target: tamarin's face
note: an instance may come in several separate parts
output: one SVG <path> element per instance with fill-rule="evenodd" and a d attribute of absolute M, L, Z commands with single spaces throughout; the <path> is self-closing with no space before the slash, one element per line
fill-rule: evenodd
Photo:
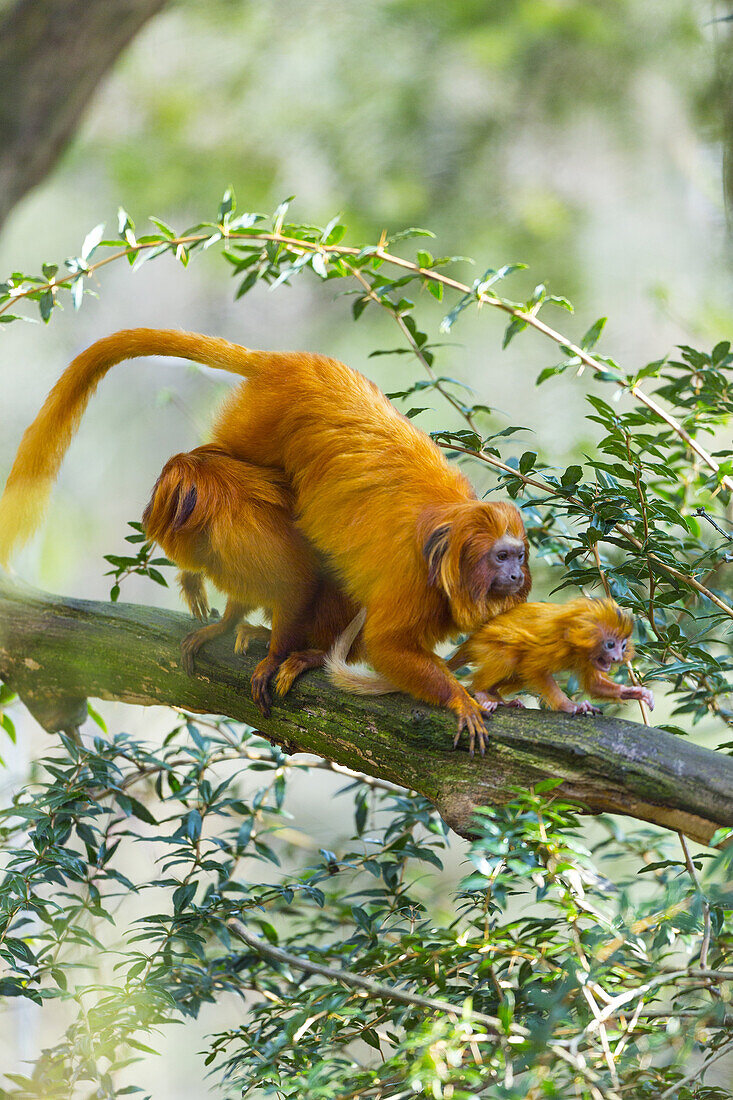
<path fill-rule="evenodd" d="M 498 611 L 497 605 L 507 600 L 521 601 L 527 598 L 532 583 L 527 560 L 528 546 L 521 517 L 515 506 L 505 503 L 472 500 L 442 511 L 445 518 L 431 529 L 421 549 L 427 565 L 429 582 L 442 589 L 449 601 L 454 622 L 463 630 L 472 631 Z"/>
<path fill-rule="evenodd" d="M 486 562 L 488 589 L 492 594 L 500 596 L 511 596 L 519 592 L 525 580 L 525 548 L 523 540 L 506 534 L 495 541 L 488 552 Z"/>
<path fill-rule="evenodd" d="M 606 672 L 615 664 L 621 663 L 625 659 L 628 645 L 628 637 L 623 637 L 617 634 L 603 632 L 601 642 L 591 659 L 594 666 L 600 670 Z"/>

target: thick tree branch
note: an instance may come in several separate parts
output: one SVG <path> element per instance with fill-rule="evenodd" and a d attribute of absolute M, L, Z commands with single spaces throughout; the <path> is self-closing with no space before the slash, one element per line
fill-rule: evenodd
<path fill-rule="evenodd" d="M 705 843 L 719 826 L 733 826 L 733 760 L 652 727 L 610 717 L 587 718 L 537 711 L 499 711 L 491 720 L 491 746 L 484 760 L 450 750 L 454 720 L 448 713 L 399 695 L 369 699 L 337 693 L 318 673 L 306 674 L 285 699 L 276 701 L 271 719 L 263 720 L 249 697 L 249 676 L 264 650 L 253 643 L 247 659 L 234 655 L 231 640 L 224 638 L 208 646 L 197 658 L 197 675 L 190 679 L 180 668 L 179 642 L 195 623 L 185 615 L 139 606 L 64 599 L 19 585 L 0 573 L 0 677 L 18 692 L 32 713 L 49 730 L 72 729 L 86 718 L 86 696 L 146 705 L 170 705 L 201 713 L 221 714 L 251 724 L 290 751 L 309 752 L 423 793 L 457 832 L 467 835 L 475 807 L 511 799 L 511 786 L 528 786 L 550 776 L 564 779 L 556 793 L 592 812 L 622 813 L 682 832 Z"/>
<path fill-rule="evenodd" d="M 14 205 L 51 170 L 78 126 L 82 116 L 100 81 L 143 24 L 167 4 L 165 0 L 24 0 L 15 0 L 0 22 L 0 226 Z"/>

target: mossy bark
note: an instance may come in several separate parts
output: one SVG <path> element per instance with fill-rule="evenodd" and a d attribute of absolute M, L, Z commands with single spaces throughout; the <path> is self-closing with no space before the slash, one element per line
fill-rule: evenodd
<path fill-rule="evenodd" d="M 84 717 L 87 696 L 145 705 L 171 705 L 195 712 L 225 715 L 252 725 L 289 751 L 309 752 L 424 793 L 454 830 L 467 836 L 475 808 L 512 798 L 511 786 L 528 786 L 548 777 L 562 778 L 557 794 L 589 812 L 617 812 L 677 830 L 706 843 L 719 826 L 733 826 L 733 760 L 658 729 L 611 717 L 575 717 L 542 711 L 499 710 L 490 720 L 491 744 L 484 759 L 451 749 L 455 721 L 449 713 L 398 694 L 369 699 L 338 693 L 319 672 L 304 675 L 285 699 L 276 699 L 270 719 L 263 719 L 250 698 L 249 679 L 265 648 L 253 642 L 247 657 L 235 656 L 230 637 L 214 641 L 198 655 L 194 678 L 182 671 L 179 648 L 182 639 L 196 624 L 186 615 L 140 606 L 65 599 L 19 585 L 0 573 L 0 678 L 13 687 L 46 730 L 74 729 Z"/>

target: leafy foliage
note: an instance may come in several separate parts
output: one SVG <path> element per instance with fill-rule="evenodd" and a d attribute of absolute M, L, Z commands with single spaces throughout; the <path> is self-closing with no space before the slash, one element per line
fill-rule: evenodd
<path fill-rule="evenodd" d="M 113 568 L 105 573 L 114 577 L 114 582 L 110 591 L 110 598 L 114 603 L 118 600 L 122 581 L 128 576 L 134 574 L 147 577 L 163 587 L 167 587 L 167 581 L 158 568 L 173 565 L 166 557 L 154 557 L 155 544 L 147 540 L 141 524 L 136 521 L 128 521 L 128 526 L 133 529 L 133 533 L 124 537 L 127 542 L 140 545 L 136 556 L 105 554 L 105 559 Z"/>
<path fill-rule="evenodd" d="M 597 1097 L 731 1096 L 699 1073 L 731 1047 L 726 992 L 732 979 L 730 855 L 708 852 L 694 858 L 685 841 L 646 830 L 624 834 L 613 820 L 601 820 L 602 837 L 586 850 L 572 809 L 558 802 L 547 783 L 480 817 L 467 875 L 448 913 L 437 889 L 446 832 L 422 798 L 354 775 L 342 794 L 353 799 L 354 833 L 333 851 L 293 850 L 283 829 L 289 776 L 316 765 L 289 758 L 229 721 L 178 716 L 161 749 L 119 734 L 62 740 L 4 814 L 5 876 L 1 885 L 3 995 L 70 1002 L 75 1017 L 60 1042 L 43 1053 L 28 1076 L 9 1074 L 5 1097 L 118 1096 L 133 1088 L 131 1061 L 164 1022 L 197 1015 L 208 1002 L 240 998 L 231 1029 L 212 1036 L 204 1060 L 228 1094 L 288 1097 Z M 610 593 L 637 616 L 637 659 L 626 675 L 662 686 L 682 736 L 701 718 L 729 751 L 732 595 L 725 568 L 733 552 L 728 514 L 733 484 L 731 347 L 726 341 L 706 352 L 689 347 L 630 372 L 599 351 L 604 319 L 573 340 L 549 324 L 573 307 L 541 284 L 523 301 L 500 295 L 519 265 L 492 267 L 468 283 L 457 278 L 461 257 L 436 258 L 423 246 L 430 233 L 414 228 L 372 245 L 346 245 L 346 228 L 335 219 L 323 228 L 290 222 L 287 201 L 270 217 L 238 210 L 228 190 L 214 219 L 180 232 L 153 218 L 154 232 L 140 235 L 124 210 L 112 240 L 98 226 L 64 268 L 48 265 L 36 277 L 15 272 L 0 287 L 0 321 L 9 321 L 31 307 L 47 322 L 68 294 L 78 309 L 90 278 L 103 263 L 126 258 L 133 268 L 168 252 L 185 264 L 203 249 L 220 248 L 242 298 L 260 281 L 276 288 L 308 271 L 350 299 L 352 317 L 383 310 L 393 319 L 401 344 L 374 353 L 412 355 L 421 377 L 392 397 L 418 418 L 426 395 L 439 394 L 462 424 L 435 432 L 436 442 L 516 501 L 524 511 L 541 585 Z M 504 345 L 534 330 L 560 350 L 537 381 L 562 386 L 572 377 L 587 380 L 593 448 L 565 471 L 551 468 L 538 449 L 521 451 L 522 427 L 506 425 L 443 367 L 445 334 L 477 308 L 505 317 Z M 137 557 L 109 556 L 116 599 L 123 576 L 140 571 L 160 583 L 154 551 L 134 524 Z M 259 772 L 264 785 L 244 791 Z"/>

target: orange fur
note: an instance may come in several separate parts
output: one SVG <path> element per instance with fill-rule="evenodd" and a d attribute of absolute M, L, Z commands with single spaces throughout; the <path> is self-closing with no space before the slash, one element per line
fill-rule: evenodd
<path fill-rule="evenodd" d="M 563 605 L 547 603 L 526 603 L 502 614 L 478 629 L 458 650 L 448 663 L 454 670 L 466 664 L 475 666 L 470 685 L 478 697 L 487 696 L 488 704 L 503 702 L 501 691 L 525 689 L 538 695 L 553 709 L 574 713 L 592 711 L 591 705 L 573 703 L 559 688 L 553 677 L 557 672 L 570 671 L 576 673 L 585 692 L 593 697 L 619 700 L 642 699 L 653 707 L 653 699 L 648 689 L 617 684 L 604 673 L 613 663 L 633 657 L 633 647 L 630 641 L 633 619 L 611 599 L 578 598 Z"/>
<path fill-rule="evenodd" d="M 326 651 L 357 609 L 326 572 L 317 553 L 293 523 L 293 496 L 282 471 L 260 468 L 232 458 L 216 446 L 205 446 L 172 457 L 163 468 L 143 517 L 144 530 L 182 570 L 178 583 L 193 614 L 204 621 L 209 613 L 203 581 L 204 576 L 229 598 L 224 616 L 185 637 L 182 647 L 185 668 L 192 673 L 194 656 L 205 642 L 237 628 L 236 651 L 245 651 L 251 637 L 265 634 L 270 640 L 270 653 L 257 667 L 252 680 L 253 696 L 264 711 L 269 709 L 268 682 L 286 655 L 295 651 L 289 667 L 278 677 L 277 688 L 283 695 L 301 670 L 323 663 Z M 261 609 L 272 623 L 272 632 L 249 625 L 244 616 Z"/>
<path fill-rule="evenodd" d="M 311 545 L 324 556 L 350 598 L 367 609 L 364 643 L 369 661 L 397 687 L 423 700 L 449 706 L 482 746 L 485 729 L 480 708 L 433 651 L 435 644 L 460 629 L 468 630 L 527 597 L 531 581 L 525 560 L 517 586 L 498 589 L 497 570 L 488 565 L 490 549 L 504 535 L 527 543 L 521 518 L 513 504 L 478 501 L 464 474 L 448 464 L 431 439 L 395 409 L 372 382 L 336 360 L 310 353 L 253 351 L 219 339 L 166 330 L 141 329 L 120 332 L 97 342 L 68 366 L 23 439 L 0 506 L 0 561 L 34 529 L 65 451 L 93 390 L 109 368 L 124 359 L 144 355 L 172 355 L 191 359 L 246 377 L 225 403 L 213 431 L 214 442 L 230 459 L 283 471 L 293 489 L 298 527 Z"/>

